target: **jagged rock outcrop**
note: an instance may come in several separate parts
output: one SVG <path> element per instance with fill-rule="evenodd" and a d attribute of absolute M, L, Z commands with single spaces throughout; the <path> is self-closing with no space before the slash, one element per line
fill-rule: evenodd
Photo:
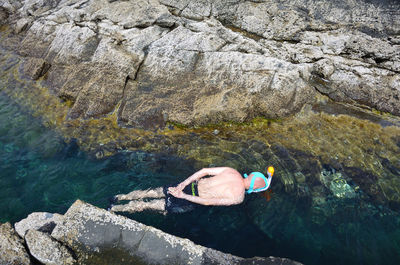
<path fill-rule="evenodd" d="M 96 117 L 116 111 L 121 125 L 145 128 L 161 127 L 168 121 L 192 125 L 215 123 L 228 120 L 243 121 L 259 115 L 274 118 L 287 116 L 300 110 L 305 104 L 314 102 L 315 96 L 321 92 L 334 100 L 364 105 L 400 116 L 400 5 L 398 1 L 366 1 L 356 2 L 348 0 L 323 1 L 317 0 L 283 1 L 273 0 L 245 1 L 237 0 L 223 1 L 161 0 L 141 1 L 33 0 L 23 2 L 0 0 L 1 14 L 14 32 L 2 38 L 2 45 L 28 57 L 20 72 L 35 79 L 45 76 L 43 83 L 61 98 L 73 102 L 68 117 L 72 119 Z"/>
<path fill-rule="evenodd" d="M 0 264 L 31 264 L 29 256 L 23 244 L 23 239 L 19 238 L 17 234 L 9 222 L 4 224 L 0 224 Z"/>
<path fill-rule="evenodd" d="M 89 262 L 101 262 L 95 264 L 109 264 L 113 263 L 134 264 L 138 262 L 143 262 L 147 264 L 267 264 L 299 264 L 299 263 L 286 259 L 272 257 L 266 258 L 259 258 L 245 259 L 227 254 L 221 252 L 197 245 L 187 239 L 184 239 L 170 235 L 152 227 L 147 226 L 125 217 L 116 215 L 78 200 L 70 208 L 64 215 L 64 221 L 56 226 L 51 235 L 54 238 L 67 245 L 76 253 L 79 262 L 85 264 Z"/>
<path fill-rule="evenodd" d="M 257 257 L 245 259 L 195 244 L 190 240 L 177 237 L 163 232 L 157 229 L 107 211 L 77 200 L 63 216 L 55 214 L 43 213 L 32 213 L 25 219 L 16 224 L 19 230 L 23 231 L 23 237 L 30 254 L 36 260 L 44 264 L 272 264 L 280 264 L 295 265 L 300 263 L 285 258 L 271 257 Z M 23 245 L 23 241 L 15 232 L 9 223 L 0 226 L 0 264 L 30 264 L 30 259 Z M 55 223 L 50 230 L 43 228 Z"/>

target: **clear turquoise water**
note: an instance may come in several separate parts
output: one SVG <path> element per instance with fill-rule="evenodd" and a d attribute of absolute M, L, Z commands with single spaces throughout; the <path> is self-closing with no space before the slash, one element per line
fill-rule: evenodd
<path fill-rule="evenodd" d="M 363 197 L 345 200 L 328 195 L 320 208 L 310 208 L 310 199 L 276 189 L 269 202 L 259 195 L 248 196 L 243 204 L 230 207 L 204 207 L 190 213 L 163 216 L 155 213 L 144 212 L 128 216 L 146 224 L 151 225 L 173 234 L 190 239 L 197 243 L 226 252 L 245 257 L 260 256 L 275 256 L 288 257 L 309 264 L 400 264 L 400 216 L 398 211 L 374 203 Z M 33 117 L 4 94 L 0 93 L 0 222 L 18 221 L 34 211 L 42 211 L 64 213 L 77 198 L 101 207 L 107 207 L 109 197 L 115 194 L 128 192 L 135 189 L 153 188 L 182 180 L 195 170 L 191 162 L 176 157 L 142 152 L 122 152 L 112 157 L 98 160 L 80 150 L 74 141 L 67 143 L 56 133 L 43 126 L 40 119 Z M 326 216 L 315 211 L 329 211 L 336 210 L 327 220 L 314 220 Z"/>
<path fill-rule="evenodd" d="M 110 196 L 128 190 L 150 188 L 153 183 L 166 184 L 172 180 L 176 182 L 176 175 L 172 175 L 162 168 L 162 163 L 165 158 L 141 152 L 129 153 L 123 153 L 104 160 L 97 160 L 80 151 L 75 142 L 65 143 L 59 135 L 43 126 L 40 120 L 31 116 L 0 92 L 0 216 L 0 222 L 10 221 L 14 222 L 23 218 L 32 211 L 64 212 L 78 198 L 95 204 L 101 207 L 106 207 Z M 180 162 L 176 159 L 169 159 L 169 167 L 172 161 Z"/>

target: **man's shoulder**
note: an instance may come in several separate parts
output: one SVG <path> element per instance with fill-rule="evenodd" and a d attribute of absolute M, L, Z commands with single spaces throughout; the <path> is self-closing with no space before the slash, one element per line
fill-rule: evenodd
<path fill-rule="evenodd" d="M 227 167 L 221 174 L 232 176 L 238 177 L 242 178 L 242 176 L 237 170 L 233 168 Z"/>

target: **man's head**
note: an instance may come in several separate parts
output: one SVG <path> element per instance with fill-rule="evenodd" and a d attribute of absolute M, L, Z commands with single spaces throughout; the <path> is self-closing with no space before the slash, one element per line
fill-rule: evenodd
<path fill-rule="evenodd" d="M 245 180 L 244 179 L 245 188 L 247 189 L 246 193 L 259 192 L 264 191 L 268 189 L 272 178 L 272 176 L 274 173 L 274 169 L 273 167 L 269 167 L 267 171 L 268 179 L 262 173 L 258 172 L 252 172 L 248 177 L 247 174 L 244 174 Z"/>

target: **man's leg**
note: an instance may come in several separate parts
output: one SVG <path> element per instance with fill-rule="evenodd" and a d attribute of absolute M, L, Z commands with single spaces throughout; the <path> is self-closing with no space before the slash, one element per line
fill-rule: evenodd
<path fill-rule="evenodd" d="M 160 188 L 145 190 L 135 190 L 127 194 L 121 194 L 117 195 L 114 197 L 115 201 L 128 200 L 135 200 L 147 198 L 164 198 L 165 196 L 164 192 L 162 187 L 158 187 Z"/>
<path fill-rule="evenodd" d="M 163 199 L 156 199 L 158 200 L 153 200 L 145 202 L 146 201 L 132 201 L 127 204 L 123 205 L 116 205 L 111 207 L 110 211 L 115 212 L 127 212 L 131 213 L 138 212 L 145 210 L 153 210 L 158 211 L 165 212 L 165 200 Z"/>

